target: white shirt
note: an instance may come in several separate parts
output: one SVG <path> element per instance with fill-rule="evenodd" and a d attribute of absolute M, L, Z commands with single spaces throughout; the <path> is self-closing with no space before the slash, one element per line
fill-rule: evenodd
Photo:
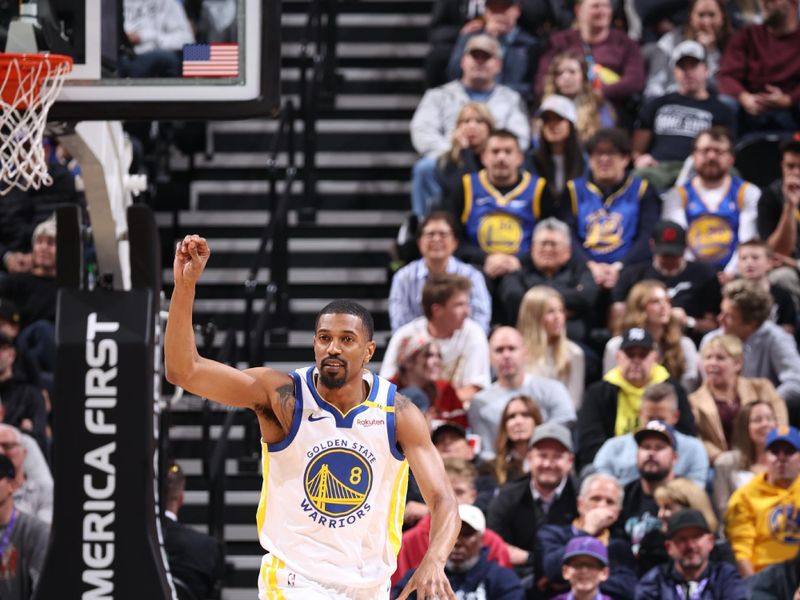
<path fill-rule="evenodd" d="M 442 354 L 442 369 L 439 379 L 448 381 L 457 389 L 470 385 L 474 385 L 482 389 L 487 387 L 491 384 L 488 341 L 480 326 L 474 320 L 467 318 L 461 329 L 455 331 L 451 337 L 445 339 L 435 338 Z M 424 317 L 420 317 L 399 328 L 391 338 L 387 347 L 380 370 L 380 376 L 390 380 L 397 374 L 397 358 L 400 345 L 404 338 L 427 332 L 428 320 Z"/>

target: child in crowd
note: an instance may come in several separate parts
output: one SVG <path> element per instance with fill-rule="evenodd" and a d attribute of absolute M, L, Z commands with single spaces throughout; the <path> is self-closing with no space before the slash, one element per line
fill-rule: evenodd
<path fill-rule="evenodd" d="M 562 574 L 564 578 L 570 585 L 570 591 L 557 596 L 554 600 L 612 600 L 599 591 L 599 585 L 609 577 L 608 554 L 606 546 L 598 539 L 588 536 L 579 536 L 570 540 L 566 547 L 562 565 Z"/>

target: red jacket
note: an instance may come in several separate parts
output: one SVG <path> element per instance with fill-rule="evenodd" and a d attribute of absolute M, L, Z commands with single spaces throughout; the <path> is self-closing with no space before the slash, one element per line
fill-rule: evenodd
<path fill-rule="evenodd" d="M 391 579 L 392 585 L 397 585 L 406 573 L 410 570 L 418 567 L 429 545 L 431 517 L 429 513 L 412 528 L 403 533 L 401 548 L 397 558 L 397 568 Z M 483 545 L 489 549 L 488 559 L 496 562 L 503 567 L 511 567 L 509 554 L 505 543 L 499 535 L 487 528 L 484 532 Z"/>
<path fill-rule="evenodd" d="M 778 37 L 770 33 L 764 25 L 754 25 L 743 29 L 734 35 L 727 44 L 723 53 L 717 79 L 720 93 L 737 98 L 744 91 L 755 93 L 765 91 L 766 84 L 774 85 L 790 96 L 794 104 L 800 103 L 800 61 L 797 56 L 800 51 L 800 28 L 785 36 Z"/>

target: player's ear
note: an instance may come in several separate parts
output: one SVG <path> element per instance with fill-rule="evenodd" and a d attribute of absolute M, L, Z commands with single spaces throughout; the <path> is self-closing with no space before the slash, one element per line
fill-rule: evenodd
<path fill-rule="evenodd" d="M 365 365 L 371 360 L 375 352 L 377 346 L 374 340 L 368 342 L 366 350 L 366 354 L 364 362 Z"/>

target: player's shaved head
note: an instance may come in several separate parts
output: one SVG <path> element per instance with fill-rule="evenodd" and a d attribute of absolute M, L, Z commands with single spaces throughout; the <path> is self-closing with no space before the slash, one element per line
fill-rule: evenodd
<path fill-rule="evenodd" d="M 353 315 L 359 318 L 362 324 L 365 333 L 368 340 L 372 341 L 374 332 L 374 323 L 373 318 L 368 310 L 358 303 L 351 300 L 343 299 L 339 299 L 331 302 L 321 309 L 317 315 L 315 323 L 315 333 L 319 326 L 320 316 L 328 314 L 346 314 Z"/>

